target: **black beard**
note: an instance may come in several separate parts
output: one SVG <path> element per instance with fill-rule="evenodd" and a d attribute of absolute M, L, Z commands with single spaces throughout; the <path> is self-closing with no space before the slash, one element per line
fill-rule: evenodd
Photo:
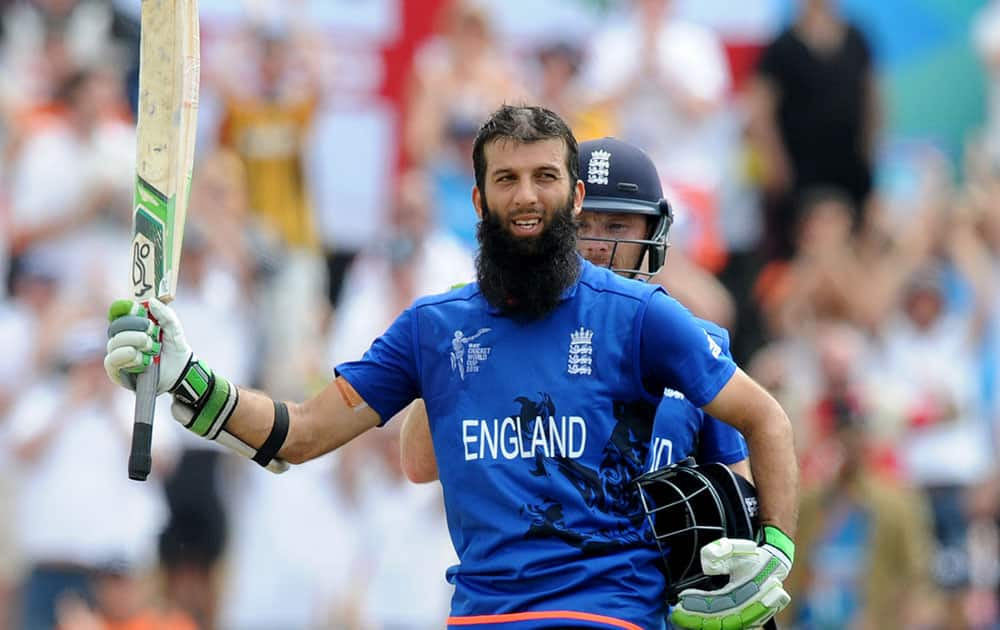
<path fill-rule="evenodd" d="M 550 313 L 558 306 L 562 293 L 574 283 L 580 273 L 580 260 L 577 251 L 577 229 L 573 214 L 572 198 L 554 214 L 551 221 L 538 236 L 529 238 L 515 237 L 497 215 L 489 210 L 484 198 L 483 203 L 483 217 L 476 230 L 480 247 L 476 260 L 478 285 L 487 302 L 507 316 L 530 319 L 538 319 Z"/>

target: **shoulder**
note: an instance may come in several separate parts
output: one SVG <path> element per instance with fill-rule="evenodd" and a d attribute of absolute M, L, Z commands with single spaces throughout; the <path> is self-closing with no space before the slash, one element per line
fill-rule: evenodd
<path fill-rule="evenodd" d="M 765 64 L 773 63 L 778 59 L 784 59 L 786 55 L 792 54 L 798 45 L 798 39 L 794 32 L 791 28 L 786 28 L 766 45 L 762 53 L 762 58 L 761 62 Z"/>
<path fill-rule="evenodd" d="M 605 268 L 596 266 L 584 260 L 581 270 L 579 289 L 586 293 L 599 293 L 605 296 L 615 296 L 625 299 L 632 299 L 640 301 L 646 301 L 654 294 L 658 292 L 666 296 L 665 291 L 658 285 L 624 278 Z"/>
<path fill-rule="evenodd" d="M 849 23 L 847 26 L 847 36 L 849 44 L 863 59 L 865 63 L 870 63 L 873 53 L 870 41 L 868 37 L 860 27 L 854 24 Z"/>
<path fill-rule="evenodd" d="M 712 321 L 699 318 L 695 319 L 702 327 L 710 337 L 718 343 L 728 355 L 730 344 L 730 335 L 728 330 Z"/>
<path fill-rule="evenodd" d="M 458 306 L 478 301 L 482 297 L 477 282 L 455 284 L 445 292 L 423 296 L 417 299 L 412 306 L 415 311 L 446 308 L 450 306 Z"/>

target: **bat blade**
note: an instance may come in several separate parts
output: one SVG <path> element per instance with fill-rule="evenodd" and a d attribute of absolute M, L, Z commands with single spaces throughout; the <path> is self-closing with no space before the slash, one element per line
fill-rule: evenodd
<path fill-rule="evenodd" d="M 142 0 L 139 87 L 137 122 L 136 173 L 130 279 L 131 294 L 135 300 L 146 303 L 154 297 L 168 303 L 175 294 L 194 157 L 200 66 L 200 49 L 197 0 Z M 157 360 L 137 379 L 135 416 L 129 465 L 129 478 L 145 481 L 151 468 L 151 438 L 159 365 Z"/>

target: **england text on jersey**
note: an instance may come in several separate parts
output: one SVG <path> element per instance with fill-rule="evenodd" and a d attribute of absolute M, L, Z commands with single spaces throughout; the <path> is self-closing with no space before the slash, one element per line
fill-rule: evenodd
<path fill-rule="evenodd" d="M 529 459 L 541 454 L 550 457 L 578 458 L 584 453 L 587 437 L 587 423 L 581 416 L 539 417 L 524 420 L 519 416 L 508 416 L 502 419 L 466 419 L 462 421 L 462 437 L 465 461 L 481 459 Z"/>

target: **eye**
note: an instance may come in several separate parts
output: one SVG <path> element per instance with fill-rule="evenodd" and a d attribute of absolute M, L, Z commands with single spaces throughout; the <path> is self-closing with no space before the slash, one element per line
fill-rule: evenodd
<path fill-rule="evenodd" d="M 616 233 L 621 233 L 627 231 L 629 227 L 627 224 L 618 222 L 609 223 L 607 227 L 608 231 Z"/>

